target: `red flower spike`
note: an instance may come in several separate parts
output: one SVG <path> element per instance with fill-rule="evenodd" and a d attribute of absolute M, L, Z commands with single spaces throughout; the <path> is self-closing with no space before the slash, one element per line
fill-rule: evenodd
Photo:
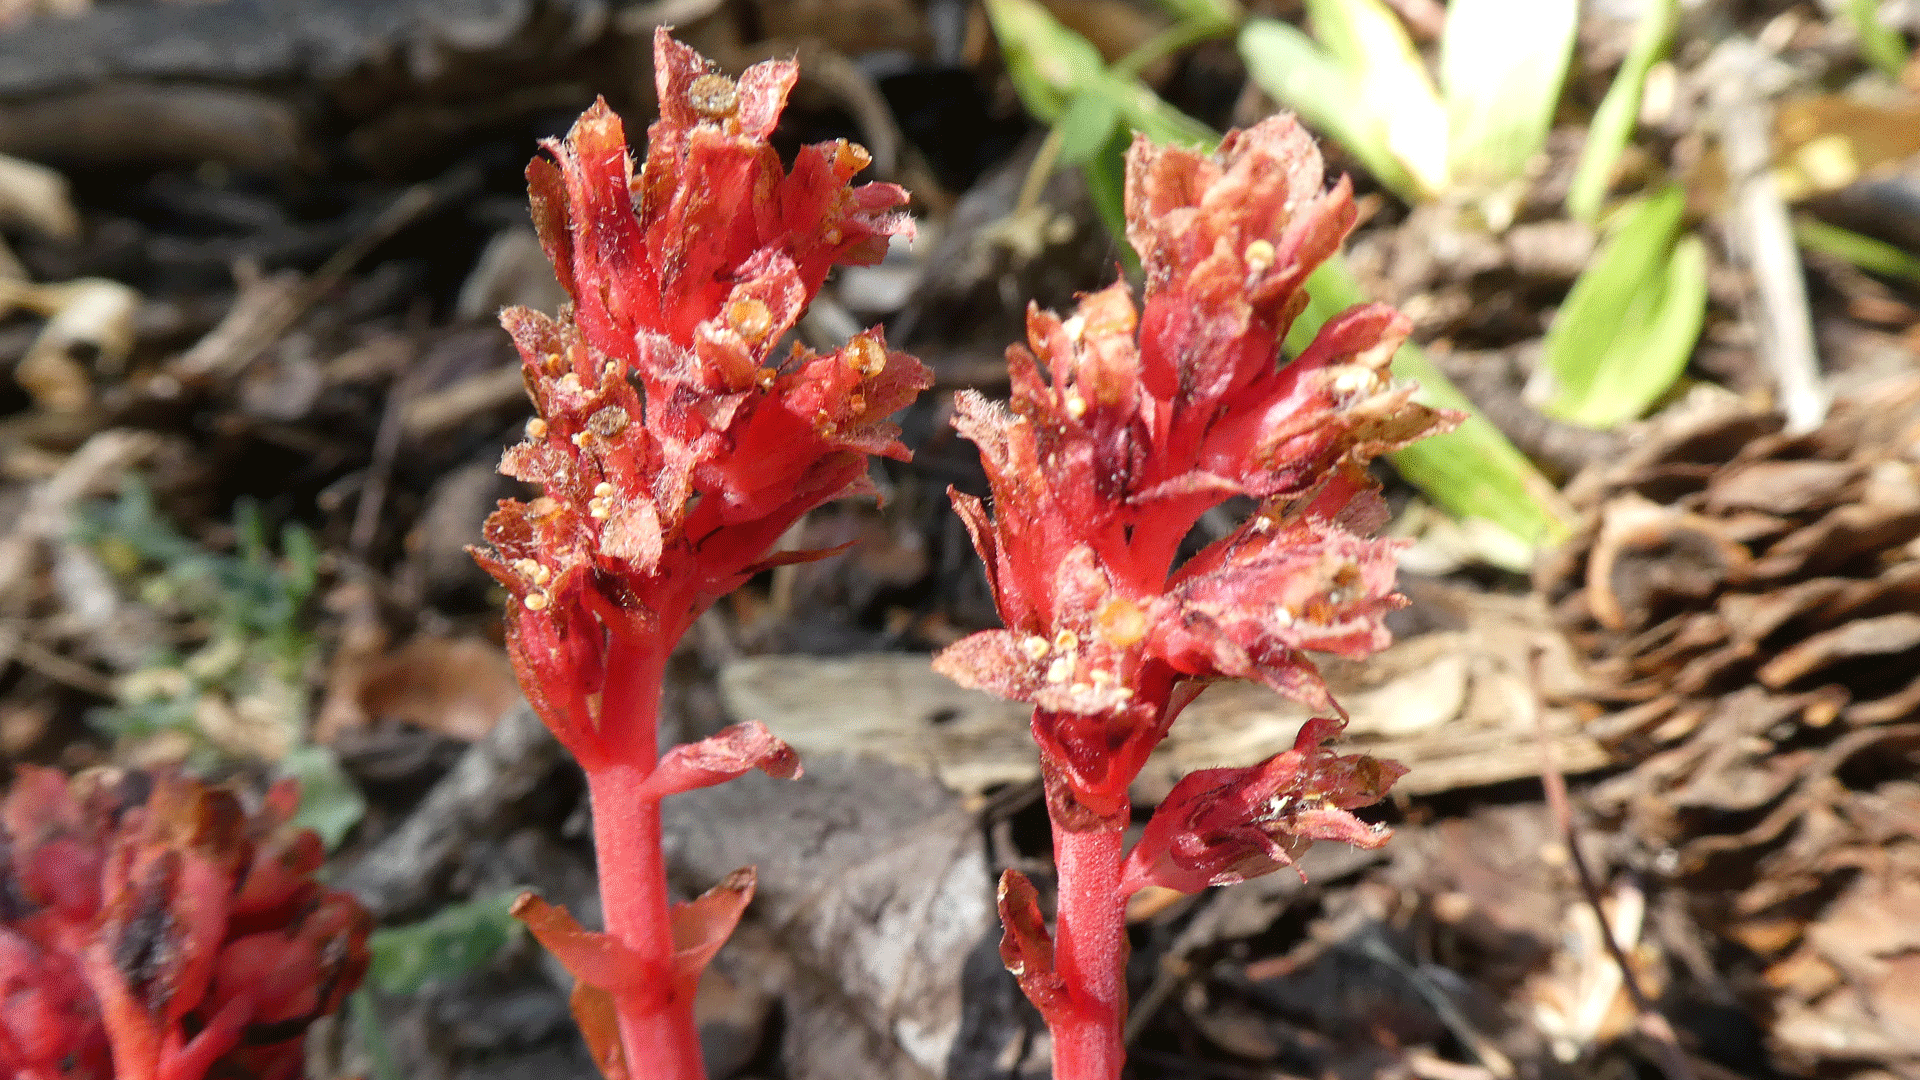
<path fill-rule="evenodd" d="M 928 370 L 871 330 L 826 356 L 798 348 L 784 359 L 773 355 L 835 264 L 877 262 L 891 236 L 912 236 L 903 190 L 891 185 L 846 186 L 868 158 L 845 142 L 805 148 L 787 173 L 768 139 L 796 75 L 791 62 L 759 64 L 733 83 L 662 31 L 654 39 L 662 118 L 649 129 L 649 153 L 635 179 L 620 119 L 599 102 L 528 171 L 535 221 L 573 307 L 558 320 L 518 308 L 502 316 L 522 355 L 537 413 L 527 441 L 507 452 L 501 471 L 546 489 L 533 503 L 507 502 L 489 519 L 483 565 L 513 593 L 508 641 L 523 683 L 542 717 L 585 762 L 606 757 L 611 747 L 591 695 L 604 678 L 603 631 L 673 641 L 710 602 L 743 582 L 786 528 L 807 510 L 838 497 L 866 491 L 866 455 L 907 456 L 886 418 L 931 383 Z"/>
<path fill-rule="evenodd" d="M 0 808 L 0 891 L 18 900 L 0 913 L 0 1075 L 49 1080 L 56 1076 L 130 1080 L 196 1080 L 211 1073 L 275 1080 L 296 1076 L 303 1063 L 302 1034 L 310 1021 L 337 1008 L 365 974 L 371 919 L 352 898 L 310 880 L 321 859 L 317 837 L 286 825 L 298 796 L 291 787 L 275 789 L 259 812 L 249 816 L 233 794 L 172 774 L 87 774 L 70 782 L 52 770 L 22 769 Z"/>
<path fill-rule="evenodd" d="M 1122 1061 L 1124 896 L 1149 881 L 1192 889 L 1286 866 L 1296 846 L 1314 836 L 1375 845 L 1383 839 L 1346 812 L 1384 792 L 1399 767 L 1318 749 L 1337 725 L 1256 767 L 1199 772 L 1177 786 L 1121 877 L 1129 785 L 1184 706 L 1211 678 L 1253 678 L 1320 711 L 1340 714 L 1308 653 L 1362 657 L 1388 644 L 1384 615 L 1405 601 L 1393 591 L 1397 542 L 1368 538 L 1387 518 L 1366 464 L 1375 457 L 1457 423 L 1460 417 L 1414 403 L 1413 388 L 1392 386 L 1389 361 L 1408 333 L 1407 320 L 1381 305 L 1360 306 L 1328 322 L 1299 356 L 1282 363 L 1281 343 L 1306 302 L 1306 277 L 1336 251 L 1356 217 L 1347 181 L 1325 188 L 1320 154 L 1290 116 L 1229 134 L 1212 155 L 1135 140 L 1127 160 L 1126 225 L 1146 274 L 1140 307 L 1122 282 L 1082 298 L 1070 318 L 1029 310 L 1026 344 L 1009 349 L 1010 401 L 1004 408 L 970 392 L 957 398 L 955 427 L 980 448 L 993 505 L 955 492 L 952 499 L 982 559 L 1005 629 L 977 633 L 942 652 L 934 666 L 962 684 L 1031 703 L 1060 877 L 1056 968 L 1072 1007 L 1048 1011 L 1060 1080 L 1118 1080 Z M 1235 496 L 1256 503 L 1245 524 L 1176 567 L 1177 550 L 1205 512 Z M 1013 963 L 1032 969 L 1037 909 L 1003 903 Z"/>
<path fill-rule="evenodd" d="M 588 935 L 557 914 L 530 904 L 524 913 L 539 935 L 601 989 L 576 998 L 578 1016 L 603 1067 L 649 1080 L 692 1080 L 702 1074 L 686 955 L 673 938 L 693 918 L 709 955 L 732 926 L 752 889 L 733 881 L 678 914 L 669 911 L 660 846 L 659 800 L 758 768 L 780 777 L 799 773 L 792 751 L 759 725 L 744 725 L 660 758 L 656 715 L 665 661 L 686 628 L 717 599 L 762 569 L 831 552 L 768 552 L 801 515 L 835 498 L 872 493 L 869 456 L 908 457 L 888 417 L 931 383 L 929 370 L 870 329 L 829 354 L 783 346 L 834 265 L 877 263 L 894 237 L 912 237 L 904 190 L 888 184 L 849 185 L 871 158 L 846 140 L 802 148 L 788 171 L 769 141 L 797 75 L 793 62 L 763 62 L 732 80 L 659 30 L 653 44 L 660 113 L 637 176 L 620 119 L 599 101 L 527 171 L 534 223 L 570 303 L 555 318 L 516 308 L 501 316 L 520 353 L 536 416 L 500 471 L 543 489 L 532 502 L 505 501 L 487 521 L 480 563 L 509 590 L 506 644 L 530 704 L 587 771 L 608 934 Z"/>
<path fill-rule="evenodd" d="M 1375 803 L 1406 770 L 1398 764 L 1361 755 L 1334 755 L 1320 745 L 1343 728 L 1342 722 L 1320 718 L 1304 723 L 1293 747 L 1252 767 L 1201 770 L 1182 778 L 1157 809 L 1126 861 L 1122 889 L 1128 896 L 1151 883 L 1191 894 L 1210 886 L 1232 884 L 1294 864 L 1292 856 L 1313 840 L 1331 840 L 1371 849 L 1385 845 L 1391 833 L 1385 827 L 1362 822 L 1348 811 Z"/>

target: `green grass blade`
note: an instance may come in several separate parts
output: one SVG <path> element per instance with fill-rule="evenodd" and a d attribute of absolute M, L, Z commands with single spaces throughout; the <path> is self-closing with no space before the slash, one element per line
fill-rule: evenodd
<path fill-rule="evenodd" d="M 1291 24 L 1268 19 L 1252 19 L 1243 28 L 1238 39 L 1239 50 L 1254 82 L 1275 101 L 1298 114 L 1308 127 L 1337 142 L 1357 158 L 1377 180 L 1409 202 L 1419 199 L 1421 191 L 1413 178 L 1388 145 L 1385 123 L 1361 109 L 1359 87 L 1350 73 L 1322 47 Z"/>
<path fill-rule="evenodd" d="M 1920 284 L 1920 256 L 1892 244 L 1807 217 L 1798 217 L 1794 224 L 1795 235 L 1800 245 L 1812 251 L 1841 259 L 1867 272 Z"/>
<path fill-rule="evenodd" d="M 1450 0 L 1441 46 L 1440 69 L 1446 104 L 1448 165 L 1454 185 L 1490 191 L 1522 177 L 1530 161 L 1542 150 L 1565 80 L 1577 26 L 1576 0 Z"/>
<path fill-rule="evenodd" d="M 1029 114 L 1049 125 L 1059 120 L 1074 98 L 1082 94 L 1105 73 L 1106 64 L 1095 46 L 1054 19 L 1045 8 L 1031 0 L 985 0 L 988 16 L 1005 58 L 1013 84 Z"/>
<path fill-rule="evenodd" d="M 1238 25 L 1245 17 L 1245 12 L 1238 0 L 1159 0 L 1160 5 L 1180 23 L 1201 26 L 1211 26 L 1226 30 Z"/>
<path fill-rule="evenodd" d="M 1419 382 L 1422 403 L 1467 412 L 1469 418 L 1455 431 L 1425 439 L 1395 453 L 1391 459 L 1401 475 L 1447 512 L 1462 519 L 1480 519 L 1506 534 L 1516 555 L 1510 568 L 1526 570 L 1525 552 L 1563 540 L 1568 533 L 1567 514 L 1554 487 L 1500 431 L 1478 414 L 1467 399 L 1417 346 L 1404 345 L 1392 362 L 1395 377 Z M 1355 305 L 1369 301 L 1341 255 L 1337 255 L 1308 278 L 1309 302 L 1290 330 L 1286 343 L 1289 354 L 1298 355 L 1327 320 Z"/>
<path fill-rule="evenodd" d="M 1669 50 L 1677 24 L 1679 9 L 1678 0 L 1646 0 L 1630 50 L 1593 117 L 1567 197 L 1567 209 L 1573 218 L 1591 224 L 1596 220 L 1621 156 L 1637 125 L 1645 83 L 1649 71 Z"/>
<path fill-rule="evenodd" d="M 1380 128 L 1389 151 L 1411 175 L 1421 195 L 1433 195 L 1448 189 L 1448 113 L 1423 61 L 1398 17 L 1380 0 L 1306 0 L 1314 33 L 1346 73 L 1355 92 L 1344 107 L 1355 114 L 1351 124 L 1368 123 Z"/>

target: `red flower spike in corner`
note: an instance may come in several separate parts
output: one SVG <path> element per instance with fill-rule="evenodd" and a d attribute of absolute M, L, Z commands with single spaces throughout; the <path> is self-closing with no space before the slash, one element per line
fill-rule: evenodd
<path fill-rule="evenodd" d="M 71 782 L 53 770 L 21 768 L 0 809 L 0 1073 L 23 1080 L 198 1080 L 209 1075 L 294 1080 L 304 1067 L 302 1040 L 311 1021 L 336 1009 L 365 975 L 371 918 L 350 895 L 326 889 L 311 879 L 322 858 L 317 836 L 287 826 L 296 802 L 291 785 L 277 788 L 251 816 L 233 793 L 171 774 L 85 774 Z"/>
<path fill-rule="evenodd" d="M 1407 320 L 1380 304 L 1356 308 L 1327 323 L 1303 354 L 1283 363 L 1279 346 L 1307 299 L 1301 284 L 1338 247 L 1356 218 L 1347 181 L 1325 188 L 1319 152 L 1290 116 L 1227 135 L 1212 156 L 1136 140 L 1127 157 L 1127 233 L 1145 268 L 1145 305 L 1137 309 L 1124 282 L 1082 298 L 1071 318 L 1030 310 L 1027 345 L 1010 348 L 1011 407 L 962 394 L 955 426 L 980 447 L 994 502 L 952 495 L 986 568 L 1005 628 L 973 635 L 940 654 L 935 666 L 962 684 L 1031 703 L 1060 875 L 1056 934 L 1049 940 L 1025 880 L 1002 881 L 1003 953 L 1053 1030 L 1059 1080 L 1117 1080 L 1123 1060 L 1125 898 L 1148 883 L 1190 890 L 1275 870 L 1314 837 L 1376 846 L 1387 837 L 1348 812 L 1378 800 L 1401 771 L 1397 765 L 1321 750 L 1339 722 L 1310 722 L 1295 748 L 1250 768 L 1198 772 L 1177 786 L 1130 857 L 1122 850 L 1130 784 L 1183 706 L 1213 677 L 1253 678 L 1321 712 L 1339 713 L 1308 652 L 1360 658 L 1388 644 L 1383 614 L 1404 602 L 1393 590 L 1397 541 L 1370 538 L 1388 514 L 1365 465 L 1374 457 L 1456 424 L 1459 417 L 1414 403 L 1412 387 L 1391 384 L 1388 362 L 1407 333 Z M 1177 549 L 1204 512 L 1236 495 L 1257 504 L 1245 524 L 1176 567 Z"/>
<path fill-rule="evenodd" d="M 660 756 L 656 729 L 662 670 L 678 638 L 714 601 L 769 565 L 820 557 L 826 552 L 767 552 L 803 513 L 841 496 L 869 493 L 869 456 L 908 457 L 887 418 L 931 383 L 929 371 L 870 329 L 830 354 L 780 347 L 835 265 L 877 263 L 894 236 L 911 237 L 902 188 L 848 183 L 871 159 L 845 140 L 803 148 L 787 171 L 769 141 L 797 75 L 793 62 L 760 63 L 733 81 L 659 30 L 654 40 L 659 113 L 637 178 L 620 119 L 599 102 L 527 169 L 534 222 L 570 302 L 556 317 L 512 308 L 501 319 L 518 347 L 537 414 L 500 469 L 544 489 L 532 502 L 507 501 L 487 520 L 481 563 L 508 589 L 507 643 L 522 685 L 540 716 L 583 765 L 590 787 L 606 934 L 581 931 L 565 913 L 528 899 L 521 916 L 581 979 L 575 1014 L 607 1074 L 662 1080 L 703 1076 L 690 999 L 701 968 L 730 930 L 753 891 L 750 871 L 680 909 L 669 908 L 660 844 L 660 799 L 759 769 L 784 778 L 800 771 L 792 751 L 757 722 Z"/>

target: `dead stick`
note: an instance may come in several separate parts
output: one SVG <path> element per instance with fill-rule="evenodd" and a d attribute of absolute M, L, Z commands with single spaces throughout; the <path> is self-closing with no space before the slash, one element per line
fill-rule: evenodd
<path fill-rule="evenodd" d="M 1616 939 L 1603 907 L 1600 887 L 1586 859 L 1576 834 L 1567 786 L 1560 768 L 1555 743 L 1539 703 L 1542 699 L 1541 648 L 1535 645 L 1529 653 L 1529 680 L 1532 692 L 1525 700 L 1533 715 L 1541 753 L 1541 781 L 1556 828 L 1564 838 L 1583 895 L 1599 923 L 1603 944 L 1620 970 L 1623 985 L 1638 1015 L 1640 1030 L 1656 1043 L 1661 1071 L 1670 1080 L 1695 1080 L 1695 1075 L 1668 1020 L 1653 1005 L 1640 986 L 1628 957 Z"/>

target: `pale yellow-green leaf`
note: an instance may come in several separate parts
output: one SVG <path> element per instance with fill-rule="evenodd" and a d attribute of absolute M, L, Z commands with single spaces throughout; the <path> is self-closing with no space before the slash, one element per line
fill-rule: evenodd
<path fill-rule="evenodd" d="M 1335 141 L 1358 159 L 1377 180 L 1408 201 L 1418 200 L 1422 191 L 1388 145 L 1386 123 L 1361 109 L 1359 89 L 1353 76 L 1328 52 L 1293 25 L 1269 19 L 1252 19 L 1243 27 L 1238 40 L 1240 53 L 1254 82 L 1275 101 L 1299 115 L 1308 128 Z"/>
<path fill-rule="evenodd" d="M 1553 393 L 1544 411 L 1558 419 L 1603 429 L 1642 415 L 1672 387 L 1692 353 L 1703 322 L 1707 297 L 1705 249 L 1694 236 L 1677 242 L 1685 196 L 1676 185 L 1627 209 L 1620 225 L 1570 291 L 1546 337 L 1542 361 L 1550 375 Z"/>
<path fill-rule="evenodd" d="M 1398 17 L 1380 0 L 1306 0 L 1314 33 L 1349 75 L 1355 94 L 1352 107 L 1356 115 L 1382 127 L 1386 144 L 1426 196 L 1448 189 L 1448 113 L 1422 60 Z"/>
<path fill-rule="evenodd" d="M 1486 192 L 1522 177 L 1529 163 L 1542 150 L 1565 80 L 1577 23 L 1576 0 L 1450 0 L 1442 39 L 1440 69 L 1446 104 L 1449 174 L 1455 186 Z"/>

